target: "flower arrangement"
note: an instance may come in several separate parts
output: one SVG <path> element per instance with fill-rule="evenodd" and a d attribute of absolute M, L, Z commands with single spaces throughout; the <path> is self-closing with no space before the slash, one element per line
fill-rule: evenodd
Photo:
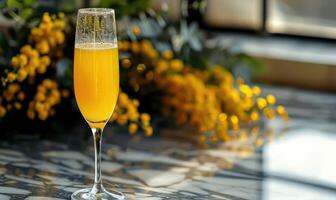
<path fill-rule="evenodd" d="M 48 76 L 35 85 L 38 78 L 42 77 L 49 71 L 55 70 L 55 68 L 52 64 L 63 56 L 63 50 L 65 38 L 64 28 L 65 29 L 64 13 L 59 13 L 58 16 L 45 13 L 41 21 L 37 26 L 32 28 L 28 37 L 28 44 L 27 44 L 20 48 L 20 52 L 11 58 L 10 67 L 1 73 L 2 77 L 1 78 L 3 90 L 0 100 L 0 118 L 5 117 L 6 113 L 12 111 L 13 109 L 20 110 L 23 108 L 27 109 L 26 113 L 28 118 L 33 119 L 36 117 L 42 120 L 46 120 L 49 116 L 53 116 L 55 113 L 54 107 L 59 104 L 62 97 L 67 97 L 69 93 L 67 90 L 59 90 L 57 81 L 50 79 Z M 29 101 L 27 98 L 26 92 L 31 92 L 33 87 L 35 93 Z"/>
<path fill-rule="evenodd" d="M 257 125 L 262 115 L 269 119 L 273 119 L 276 115 L 281 116 L 284 120 L 288 120 L 288 115 L 284 107 L 280 105 L 276 105 L 276 98 L 272 95 L 261 96 L 261 88 L 256 86 L 252 87 L 244 83 L 242 78 L 235 79 L 232 74 L 223 67 L 218 65 L 212 67 L 204 70 L 197 69 L 179 59 L 175 58 L 173 52 L 169 51 L 158 52 L 149 40 L 144 40 L 133 42 L 122 40 L 118 44 L 121 55 L 125 54 L 130 56 L 121 59 L 122 75 L 123 84 L 128 88 L 129 93 L 143 99 L 156 99 L 157 96 L 161 97 L 155 102 L 151 102 L 151 108 L 153 113 L 160 113 L 160 115 L 173 120 L 174 125 L 194 127 L 194 132 L 198 134 L 200 142 L 211 140 L 212 142 L 233 140 L 239 132 L 240 126 L 253 125 Z M 231 135 L 230 130 L 237 131 L 236 135 Z"/>
<path fill-rule="evenodd" d="M 126 19 L 131 25 L 120 29 L 118 46 L 120 55 L 121 77 L 121 89 L 118 102 L 110 121 L 115 122 L 121 126 L 127 127 L 129 133 L 134 134 L 140 130 L 147 136 L 151 136 L 154 132 L 152 118 L 162 118 L 172 126 L 179 127 L 189 127 L 199 142 L 203 143 L 233 140 L 240 137 L 246 137 L 246 133 L 240 127 L 255 127 L 263 117 L 271 119 L 277 115 L 287 120 L 288 116 L 284 107 L 276 104 L 276 98 L 272 95 L 261 96 L 261 89 L 256 86 L 248 86 L 241 77 L 235 78 L 231 71 L 233 67 L 232 60 L 251 63 L 256 61 L 246 55 L 230 53 L 224 49 L 226 61 L 221 63 L 229 67 L 224 67 L 218 63 L 213 63 L 202 56 L 219 50 L 217 49 L 208 50 L 202 46 L 200 41 L 204 40 L 203 36 L 196 34 L 197 28 L 194 24 L 188 25 L 183 21 L 178 25 L 174 27 L 168 23 L 163 23 L 165 19 L 164 14 L 155 14 L 150 10 L 150 14 L 142 13 L 142 21 L 138 17 Z M 73 99 L 72 86 L 71 64 L 72 56 L 63 52 L 70 48 L 73 49 L 73 45 L 70 41 L 73 36 L 71 13 L 68 17 L 60 11 L 57 15 L 44 13 L 41 20 L 32 27 L 27 27 L 29 33 L 25 40 L 26 44 L 18 48 L 19 52 L 10 58 L 10 62 L 1 67 L 0 74 L 2 84 L 0 92 L 0 122 L 10 114 L 41 122 L 52 118 L 56 115 L 60 106 L 65 103 L 64 99 Z M 69 63 L 65 68 L 59 63 Z M 125 20 L 121 18 L 120 25 Z M 179 31 L 185 34 L 178 34 Z"/>

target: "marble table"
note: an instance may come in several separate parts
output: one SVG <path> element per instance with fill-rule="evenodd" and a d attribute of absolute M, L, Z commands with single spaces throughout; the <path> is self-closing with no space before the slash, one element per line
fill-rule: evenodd
<path fill-rule="evenodd" d="M 205 149 L 186 142 L 182 142 L 157 136 L 147 138 L 139 135 L 132 137 L 125 133 L 112 133 L 111 128 L 107 129 L 104 136 L 102 161 L 103 180 L 106 188 L 113 188 L 125 193 L 129 199 L 149 200 L 180 199 L 185 200 L 202 199 L 207 200 L 216 199 L 237 200 L 248 199 L 275 200 L 279 199 L 322 200 L 336 199 L 336 155 L 336 125 L 330 120 L 333 116 L 320 119 L 302 117 L 297 114 L 299 107 L 294 106 L 285 100 L 283 93 L 281 101 L 294 110 L 296 114 L 287 125 L 277 119 L 267 123 L 267 127 L 274 131 L 265 133 L 257 133 L 245 140 L 232 142 Z M 0 200 L 19 200 L 23 199 L 32 200 L 57 200 L 70 199 L 71 193 L 81 188 L 91 186 L 93 177 L 93 150 L 90 140 L 84 147 L 76 144 L 64 142 L 43 140 L 27 141 L 0 141 Z M 255 135 L 263 134 L 263 144 L 256 145 Z M 315 112 L 306 108 L 306 112 Z"/>

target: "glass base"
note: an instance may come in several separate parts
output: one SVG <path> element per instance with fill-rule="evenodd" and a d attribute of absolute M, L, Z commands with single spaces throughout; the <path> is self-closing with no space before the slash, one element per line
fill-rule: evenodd
<path fill-rule="evenodd" d="M 101 186 L 99 190 L 96 189 L 98 188 L 94 186 L 93 188 L 88 188 L 79 190 L 75 192 L 71 195 L 71 199 L 74 200 L 125 200 L 127 199 L 125 195 L 119 192 L 115 191 L 108 192 L 102 187 Z"/>

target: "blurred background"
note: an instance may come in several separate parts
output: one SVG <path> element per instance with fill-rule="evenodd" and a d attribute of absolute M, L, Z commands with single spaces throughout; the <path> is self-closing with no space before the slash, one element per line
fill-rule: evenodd
<path fill-rule="evenodd" d="M 336 184 L 335 163 L 332 155 L 335 151 L 336 68 L 336 1 L 328 0 L 135 0 L 0 0 L 1 9 L 0 22 L 0 75 L 1 79 L 0 94 L 0 137 L 11 141 L 36 139 L 40 142 L 44 139 L 68 140 L 71 147 L 83 142 L 87 147 L 89 132 L 77 108 L 72 87 L 72 72 L 74 37 L 77 9 L 85 7 L 106 7 L 115 8 L 117 12 L 121 75 L 121 93 L 115 114 L 110 120 L 115 123 L 107 128 L 107 141 L 121 146 L 113 149 L 130 149 L 156 151 L 169 156 L 203 162 L 210 154 L 215 162 L 208 162 L 219 169 L 227 162 L 228 152 L 234 154 L 232 163 L 237 167 L 232 167 L 234 176 L 231 187 L 243 186 L 241 190 L 228 189 L 229 194 L 244 199 L 288 199 L 287 190 L 293 199 L 335 199 Z M 27 66 L 27 59 L 23 67 L 16 62 L 27 50 L 21 48 L 30 44 L 29 51 L 38 51 L 42 61 L 31 70 L 20 75 L 20 70 Z M 194 153 L 194 146 L 188 146 L 187 150 L 176 153 L 175 146 L 164 152 L 161 145 L 167 137 L 212 150 Z M 211 186 L 224 182 L 220 179 L 212 180 L 211 175 L 222 177 L 228 172 L 226 166 L 210 174 L 195 172 L 211 180 L 206 190 L 219 191 Z M 201 104 L 194 104 L 192 100 L 209 93 L 221 106 L 214 106 L 204 98 Z M 40 40 L 39 30 L 48 32 L 44 42 Z M 214 107 L 216 117 L 208 121 L 202 116 L 211 116 Z M 40 96 L 40 87 L 52 90 Z M 145 164 L 143 168 L 157 166 L 154 160 L 152 164 Z M 224 121 L 223 130 L 216 126 Z M 252 177 L 255 183 L 244 183 Z M 4 143 L 4 148 L 10 148 L 12 144 Z M 250 186 L 251 191 L 246 190 L 245 184 Z M 69 133 L 78 136 L 69 138 Z M 14 67 L 14 75 L 9 76 Z M 49 94 L 54 94 L 49 102 Z M 119 174 L 129 176 L 124 171 Z M 133 137 L 136 132 L 142 133 Z M 126 161 L 125 167 L 130 167 Z M 142 135 L 155 137 L 147 138 Z M 256 151 L 256 156 L 251 155 Z"/>
<path fill-rule="evenodd" d="M 336 86 L 335 71 L 334 67 L 335 63 L 334 55 L 335 51 L 336 25 L 335 20 L 336 16 L 333 11 L 336 2 L 327 0 L 317 1 L 312 0 L 304 1 L 270 0 L 252 0 L 248 1 L 240 0 L 236 1 L 230 0 L 210 0 L 206 1 L 189 1 L 189 7 L 201 2 L 204 3 L 201 13 L 195 13 L 191 12 L 189 16 L 191 21 L 198 21 L 204 29 L 208 30 L 210 37 L 216 43 L 242 51 L 254 57 L 258 58 L 265 66 L 265 72 L 257 79 L 266 83 L 291 86 L 319 90 L 325 90 L 334 91 Z M 182 15 L 180 6 L 188 6 L 178 1 L 167 1 L 166 4 L 171 7 L 170 11 L 171 17 L 177 20 Z M 160 1 L 156 4 L 160 5 L 165 1 Z"/>
<path fill-rule="evenodd" d="M 223 40 L 223 43 L 228 42 L 237 42 L 242 51 L 246 52 L 261 59 L 266 66 L 265 74 L 259 78 L 269 83 L 288 85 L 312 89 L 329 90 L 335 90 L 335 72 L 332 66 L 335 64 L 334 59 L 335 47 L 334 49 L 335 30 L 335 16 L 331 10 L 335 6 L 335 2 L 325 0 L 319 1 L 295 1 L 277 0 L 255 1 L 222 1 L 209 1 L 204 18 L 205 23 L 212 27 L 231 28 L 255 31 L 255 34 L 241 34 L 238 32 L 228 35 L 227 41 Z M 230 12 L 219 12 L 225 8 Z"/>
<path fill-rule="evenodd" d="M 187 0 L 153 0 L 151 7 L 158 9 L 166 9 L 171 19 L 177 21 L 186 16 L 189 23 L 196 22 L 206 31 L 209 45 L 216 43 L 229 48 L 246 53 L 258 59 L 265 67 L 262 75 L 258 76 L 258 80 L 266 83 L 273 84 L 291 86 L 309 89 L 335 91 L 336 83 L 334 66 L 336 61 L 334 55 L 335 51 L 336 27 L 336 16 L 332 9 L 336 6 L 336 2 L 329 0 L 316 1 L 312 0 L 299 1 L 281 0 Z M 38 5 L 49 9 L 71 11 L 80 7 L 88 7 L 96 4 L 115 6 L 122 6 L 121 1 L 96 1 L 84 0 L 56 1 L 40 0 Z M 6 20 L 3 16 L 0 22 L 2 29 L 8 26 L 13 26 L 15 22 Z M 143 4 L 142 7 L 132 14 L 140 13 L 149 2 Z"/>

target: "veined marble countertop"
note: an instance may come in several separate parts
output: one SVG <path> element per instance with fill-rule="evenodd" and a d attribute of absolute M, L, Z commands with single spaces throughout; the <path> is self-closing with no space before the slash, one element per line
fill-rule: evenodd
<path fill-rule="evenodd" d="M 278 200 L 296 199 L 305 200 L 336 200 L 336 155 L 336 125 L 328 120 L 318 120 L 294 116 L 287 125 L 277 119 L 267 123 L 267 127 L 273 130 L 273 132 L 255 134 L 246 140 L 227 143 L 208 149 L 200 149 L 193 145 L 157 137 L 147 138 L 139 136 L 132 137 L 125 133 L 112 134 L 108 128 L 104 134 L 102 160 L 103 181 L 106 188 L 111 188 L 124 192 L 129 199 L 150 200 L 178 199 L 185 200 L 201 199 L 208 200 L 214 199 L 239 200 L 245 199 Z M 23 199 L 32 200 L 62 200 L 70 199 L 71 194 L 78 189 L 91 186 L 93 179 L 93 148 L 91 143 L 85 148 L 57 142 L 37 141 L 0 141 L 0 200 L 19 200 Z M 263 145 L 257 149 L 255 145 L 256 138 L 258 134 L 263 134 Z"/>

